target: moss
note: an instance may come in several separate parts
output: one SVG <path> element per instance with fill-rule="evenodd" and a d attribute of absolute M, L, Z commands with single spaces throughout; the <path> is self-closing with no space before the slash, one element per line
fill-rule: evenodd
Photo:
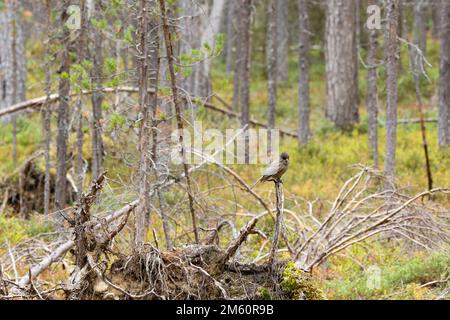
<path fill-rule="evenodd" d="M 318 288 L 313 278 L 307 273 L 297 268 L 293 262 L 289 262 L 285 268 L 283 272 L 283 279 L 281 283 L 281 287 L 284 292 L 289 295 L 290 298 L 297 300 L 323 300 L 324 298 L 322 291 Z"/>
<path fill-rule="evenodd" d="M 268 289 L 264 287 L 260 287 L 257 292 L 257 295 L 259 299 L 264 300 L 272 300 L 272 296 L 269 290 L 270 289 Z"/>

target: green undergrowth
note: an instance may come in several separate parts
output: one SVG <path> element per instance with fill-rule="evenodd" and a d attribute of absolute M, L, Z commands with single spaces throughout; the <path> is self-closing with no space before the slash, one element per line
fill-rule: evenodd
<path fill-rule="evenodd" d="M 450 275 L 450 251 L 438 251 L 431 253 L 418 253 L 414 256 L 409 256 L 399 257 L 395 255 L 396 259 L 374 262 L 371 264 L 367 264 L 365 270 L 355 266 L 354 270 L 349 269 L 343 270 L 341 266 L 334 266 L 334 272 L 341 268 L 340 274 L 334 276 L 331 280 L 323 281 L 324 289 L 329 299 L 430 299 L 434 298 L 446 287 L 450 285 L 450 280 L 445 281 Z M 380 252 L 381 257 L 387 252 Z M 343 259 L 337 259 L 339 262 Z"/>

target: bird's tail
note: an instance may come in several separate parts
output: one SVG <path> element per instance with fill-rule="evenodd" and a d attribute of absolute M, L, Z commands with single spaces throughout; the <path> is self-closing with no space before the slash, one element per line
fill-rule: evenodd
<path fill-rule="evenodd" d="M 261 181 L 263 177 L 261 177 L 250 187 L 250 191 L 251 190 L 260 182 L 261 182 Z"/>

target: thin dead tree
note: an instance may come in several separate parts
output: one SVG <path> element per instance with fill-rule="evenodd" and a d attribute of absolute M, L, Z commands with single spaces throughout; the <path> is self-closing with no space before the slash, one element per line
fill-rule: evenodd
<path fill-rule="evenodd" d="M 432 177 L 428 146 L 426 134 L 425 119 L 423 108 L 422 94 L 420 88 L 420 79 L 422 75 L 427 79 L 429 79 L 426 73 L 425 69 L 425 65 L 429 64 L 426 59 L 423 52 L 419 46 L 417 37 L 414 44 L 408 42 L 409 55 L 411 72 L 412 72 L 415 84 L 415 91 L 417 104 L 419 115 L 421 132 L 422 144 L 424 150 L 425 164 L 426 173 L 428 185 L 428 189 L 431 190 L 433 187 L 433 181 Z"/>
<path fill-rule="evenodd" d="M 51 166 L 50 161 L 51 126 L 51 112 L 49 100 L 51 92 L 50 50 L 51 19 L 51 0 L 46 0 L 46 33 L 48 37 L 45 43 L 45 57 L 46 61 L 45 68 L 45 88 L 46 100 L 42 109 L 42 116 L 44 144 L 45 171 L 44 184 L 44 215 L 48 216 L 50 209 L 50 170 Z"/>
<path fill-rule="evenodd" d="M 102 115 L 102 107 L 103 95 L 102 91 L 103 85 L 102 83 L 104 58 L 103 51 L 103 46 L 104 42 L 101 30 L 89 24 L 89 30 L 92 37 L 90 54 L 93 65 L 91 76 L 95 89 L 91 97 L 92 109 L 91 128 L 92 136 L 91 134 L 92 162 L 92 173 L 95 178 L 102 172 L 103 154 L 102 127 L 101 123 Z M 94 0 L 93 11 L 93 17 L 99 21 L 101 18 L 101 13 L 102 9 L 100 0 Z"/>
<path fill-rule="evenodd" d="M 184 138 L 183 133 L 184 125 L 182 115 L 182 100 L 179 95 L 176 76 L 174 68 L 174 62 L 175 58 L 173 49 L 172 36 L 169 28 L 169 24 L 166 9 L 165 0 L 159 0 L 160 8 L 162 19 L 163 30 L 167 56 L 170 79 L 172 93 L 176 116 L 177 126 L 179 136 L 180 150 L 186 180 L 189 203 L 194 235 L 196 243 L 199 243 L 199 236 L 197 226 L 197 219 L 194 206 L 193 189 L 192 191 L 191 180 L 189 173 L 189 166 L 186 160 L 186 152 L 184 144 Z"/>
<path fill-rule="evenodd" d="M 67 199 L 67 157 L 68 129 L 69 123 L 69 97 L 71 84 L 70 83 L 70 77 L 71 55 L 73 44 L 71 38 L 71 33 L 69 28 L 65 25 L 69 17 L 68 8 L 70 4 L 70 0 L 65 0 L 61 2 L 59 25 L 63 30 L 59 39 L 63 46 L 60 56 L 60 67 L 59 72 L 60 76 L 58 93 L 59 101 L 57 120 L 58 135 L 57 136 L 57 169 L 56 184 L 55 205 L 57 210 L 62 210 L 66 207 Z M 58 225 L 62 228 L 63 221 L 62 214 L 58 218 Z"/>
<path fill-rule="evenodd" d="M 163 192 L 158 184 L 161 180 L 162 173 L 160 172 L 161 166 L 159 166 L 162 155 L 160 154 L 158 137 L 160 131 L 158 127 L 157 115 L 158 107 L 158 87 L 160 63 L 159 59 L 160 41 L 160 31 L 158 17 L 157 6 L 156 1 L 152 3 L 152 10 L 150 13 L 149 30 L 150 34 L 149 49 L 149 89 L 153 92 L 150 96 L 149 101 L 152 111 L 150 122 L 152 142 L 151 159 L 154 174 L 157 184 L 155 187 L 155 191 L 159 204 L 159 210 L 162 221 L 164 231 L 166 246 L 168 250 L 172 249 L 173 245 L 170 234 L 171 233 L 169 220 L 165 206 L 165 201 Z"/>
<path fill-rule="evenodd" d="M 151 4 L 154 6 L 154 2 L 143 0 L 139 1 L 137 45 L 136 48 L 138 54 L 139 72 L 139 101 L 140 111 L 142 115 L 139 132 L 139 149 L 140 157 L 138 170 L 139 188 L 139 205 L 136 211 L 135 218 L 135 237 L 134 250 L 138 253 L 143 252 L 145 242 L 148 228 L 148 215 L 150 211 L 150 202 L 148 174 L 150 170 L 149 152 L 150 144 L 151 114 L 150 95 L 148 88 L 150 63 L 150 51 L 149 44 L 153 40 L 149 39 L 150 33 L 150 25 L 149 21 L 152 9 Z"/>
<path fill-rule="evenodd" d="M 84 173 L 83 148 L 84 140 L 83 124 L 82 99 L 82 79 L 84 75 L 80 74 L 78 80 L 79 87 L 77 88 L 78 92 L 77 98 L 75 104 L 76 108 L 77 122 L 76 129 L 77 133 L 76 152 L 77 154 L 75 164 L 77 195 L 78 199 L 82 195 L 83 191 Z M 81 67 L 87 55 L 88 37 L 87 33 L 88 31 L 88 10 L 86 0 L 80 0 L 80 29 L 78 30 L 77 43 L 77 64 Z"/>
<path fill-rule="evenodd" d="M 283 184 L 281 180 L 274 181 L 276 195 L 276 214 L 274 234 L 272 246 L 269 258 L 269 264 L 272 268 L 276 262 L 276 256 L 278 248 L 278 244 L 281 224 L 284 210 L 284 197 Z"/>

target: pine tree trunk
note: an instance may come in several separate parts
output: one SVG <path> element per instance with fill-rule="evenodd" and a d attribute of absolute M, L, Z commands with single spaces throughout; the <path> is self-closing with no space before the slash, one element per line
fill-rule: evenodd
<path fill-rule="evenodd" d="M 218 34 L 224 10 L 225 0 L 214 0 L 211 10 L 201 38 L 201 44 L 209 44 L 210 48 L 214 48 L 216 35 Z M 195 74 L 196 79 L 195 80 L 194 95 L 202 97 L 208 97 L 211 93 L 210 75 L 211 59 L 207 58 L 199 64 L 197 71 Z"/>
<path fill-rule="evenodd" d="M 309 84 L 310 78 L 309 74 L 310 70 L 310 62 L 309 53 L 310 49 L 309 20 L 309 0 L 298 0 L 299 20 L 299 79 L 298 98 L 299 96 L 298 104 L 299 120 L 298 139 L 299 145 L 304 145 L 308 143 L 310 132 L 310 93 Z"/>
<path fill-rule="evenodd" d="M 64 25 L 68 19 L 67 7 L 68 8 L 70 4 L 69 0 L 62 1 L 59 25 L 63 31 L 60 40 L 63 47 L 60 58 L 61 65 L 59 71 L 59 86 L 58 90 L 59 98 L 59 103 L 57 117 L 57 127 L 58 131 L 57 140 L 57 169 L 56 184 L 55 205 L 57 210 L 62 210 L 65 208 L 67 201 L 67 152 L 69 117 L 69 105 L 70 81 L 69 76 L 70 72 L 72 44 L 70 38 L 70 30 L 64 27 Z M 58 226 L 62 228 L 64 221 L 62 215 L 58 215 Z"/>
<path fill-rule="evenodd" d="M 327 2 L 328 6 L 326 29 L 326 62 L 327 84 L 327 103 L 326 116 L 335 123 L 337 127 L 343 129 L 348 127 L 357 122 L 359 118 L 357 104 L 357 85 L 355 76 L 357 65 L 355 30 L 356 24 L 356 9 L 354 0 L 331 0 Z"/>
<path fill-rule="evenodd" d="M 236 20 L 236 15 L 237 13 L 235 9 L 236 7 L 235 1 L 227 1 L 227 8 L 226 31 L 226 53 L 225 58 L 226 68 L 226 72 L 229 73 L 233 70 L 233 64 L 235 56 L 234 50 L 235 42 L 236 26 L 235 28 Z"/>
<path fill-rule="evenodd" d="M 93 40 L 93 45 L 91 51 L 91 59 L 93 63 L 93 68 L 91 73 L 91 77 L 96 90 L 91 96 L 92 110 L 91 128 L 92 132 L 91 140 L 92 160 L 92 173 L 93 177 L 98 177 L 102 171 L 103 163 L 103 152 L 102 129 L 101 121 L 102 117 L 102 110 L 101 106 L 103 101 L 103 94 L 99 91 L 102 89 L 103 65 L 104 61 L 103 56 L 103 38 L 100 30 L 92 26 L 90 27 Z M 100 0 L 95 0 L 93 17 L 96 19 L 101 19 L 101 5 Z"/>
<path fill-rule="evenodd" d="M 450 132 L 449 128 L 450 112 L 450 2 L 447 0 L 441 0 L 440 3 L 440 27 L 439 25 L 441 46 L 440 53 L 440 69 L 439 92 L 439 108 L 438 131 L 438 144 L 441 148 L 450 146 Z"/>
<path fill-rule="evenodd" d="M 426 45 L 427 29 L 428 7 L 424 0 L 415 0 L 414 5 L 414 42 L 420 49 L 423 53 L 423 55 L 426 55 Z"/>
<path fill-rule="evenodd" d="M 399 58 L 398 25 L 399 0 L 388 0 L 387 5 L 387 21 L 385 39 L 385 48 L 386 70 L 387 75 L 386 79 L 387 95 L 386 120 L 386 144 L 385 167 L 385 173 L 389 180 L 389 182 L 393 182 L 395 177 L 396 156 L 395 158 L 396 150 L 397 118 L 397 107 L 398 93 L 397 82 Z"/>
<path fill-rule="evenodd" d="M 374 163 L 374 167 L 378 169 L 378 104 L 377 81 L 377 61 L 376 56 L 378 45 L 378 32 L 375 28 L 371 30 L 368 30 L 369 38 L 367 62 L 368 66 L 367 77 L 367 106 L 369 117 L 369 143 L 371 151 L 372 159 Z M 374 5 L 378 4 L 378 0 L 369 0 L 369 5 Z"/>
<path fill-rule="evenodd" d="M 273 129 L 275 126 L 275 115 L 277 95 L 277 44 L 278 46 L 277 37 L 277 6 L 276 1 L 270 0 L 269 2 L 267 14 L 268 15 L 267 42 L 267 66 L 268 88 L 268 118 L 269 140 L 268 144 L 269 148 L 268 153 L 271 154 L 271 134 L 270 129 Z"/>
<path fill-rule="evenodd" d="M 288 4 L 289 1 L 284 1 L 276 0 L 277 22 L 277 76 L 279 82 L 287 82 L 289 78 L 289 67 L 288 63 L 289 45 L 289 35 L 288 26 L 289 28 L 288 15 L 289 11 Z"/>
<path fill-rule="evenodd" d="M 78 199 L 80 199 L 83 192 L 84 173 L 83 150 L 84 139 L 83 126 L 82 101 L 82 95 L 81 90 L 77 97 L 76 105 L 77 121 L 77 141 L 76 145 L 77 153 L 75 168 L 76 174 L 76 184 L 78 192 Z M 86 58 L 87 54 L 88 39 L 87 35 L 88 21 L 86 0 L 80 0 L 80 14 L 81 12 L 80 21 L 80 29 L 78 30 L 77 45 L 77 64 L 81 65 Z M 78 79 L 78 84 L 81 88 L 81 83 L 82 79 Z M 95 179 L 99 176 L 95 176 L 93 178 Z"/>
<path fill-rule="evenodd" d="M 50 50 L 51 26 L 51 0 L 46 0 L 46 27 L 47 41 L 45 45 L 45 56 L 47 62 L 45 66 L 45 92 L 47 100 L 42 109 L 43 134 L 44 140 L 44 155 L 45 161 L 44 194 L 44 214 L 47 218 L 50 210 L 50 158 L 51 129 L 51 112 L 50 105 L 48 101 L 51 93 L 51 72 L 49 60 Z"/>
<path fill-rule="evenodd" d="M 241 0 L 240 16 L 241 22 L 241 30 L 240 43 L 242 47 L 241 53 L 242 53 L 240 88 L 241 118 L 241 126 L 249 125 L 249 120 L 250 116 L 249 112 L 250 102 L 250 75 L 251 53 L 251 45 L 250 26 L 252 0 Z M 246 130 L 245 137 L 245 163 L 249 163 L 249 139 L 248 130 Z"/>

